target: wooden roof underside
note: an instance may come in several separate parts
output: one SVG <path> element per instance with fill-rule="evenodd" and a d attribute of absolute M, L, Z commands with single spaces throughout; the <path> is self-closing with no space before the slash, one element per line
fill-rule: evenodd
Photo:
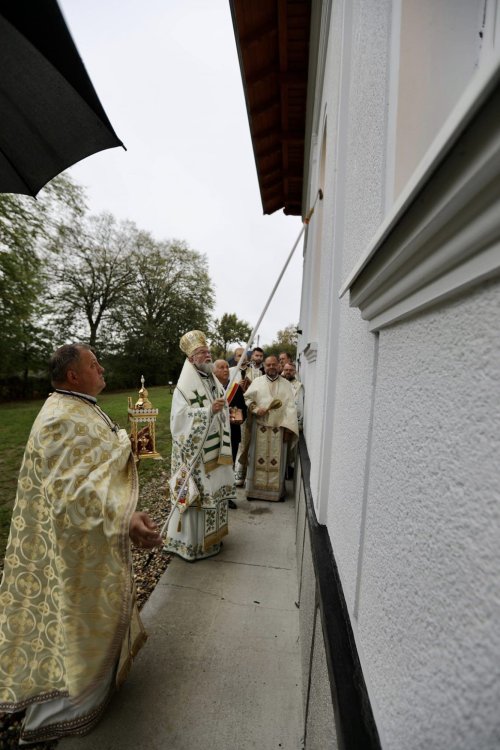
<path fill-rule="evenodd" d="M 311 0 L 230 0 L 233 21 L 260 190 L 264 213 L 269 215 L 282 207 L 285 214 L 301 215 L 301 207 L 304 158 L 304 146 Z"/>

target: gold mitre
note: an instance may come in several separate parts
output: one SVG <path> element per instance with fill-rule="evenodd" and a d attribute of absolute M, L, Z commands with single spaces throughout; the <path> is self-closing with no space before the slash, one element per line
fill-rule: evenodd
<path fill-rule="evenodd" d="M 187 357 L 191 356 L 195 350 L 201 347 L 206 347 L 207 343 L 205 335 L 202 331 L 194 330 L 188 332 L 181 337 L 179 345 L 181 350 L 185 353 Z"/>

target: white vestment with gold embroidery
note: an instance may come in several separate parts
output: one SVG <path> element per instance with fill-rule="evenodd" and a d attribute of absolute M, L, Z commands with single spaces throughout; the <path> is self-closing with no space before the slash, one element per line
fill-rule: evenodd
<path fill-rule="evenodd" d="M 205 377 L 187 359 L 173 395 L 170 422 L 172 438 L 172 451 L 170 493 L 173 507 L 167 527 L 165 551 L 174 553 L 190 561 L 211 556 L 219 552 L 222 539 L 228 532 L 228 500 L 235 498 L 234 476 L 232 462 L 229 421 L 229 411 L 227 405 L 219 415 L 214 415 L 211 408 L 213 401 L 224 396 L 224 391 L 219 381 L 211 375 Z M 189 482 L 184 480 L 189 474 Z"/>
<path fill-rule="evenodd" d="M 250 498 L 278 501 L 284 497 L 284 482 L 286 466 L 287 443 L 284 442 L 284 429 L 292 433 L 291 445 L 295 443 L 299 434 L 294 392 L 289 382 L 279 376 L 272 382 L 266 375 L 255 379 L 244 394 L 251 418 L 251 431 L 246 480 L 246 496 Z M 280 406 L 267 412 L 264 416 L 256 416 L 255 408 L 268 407 L 274 402 L 281 401 Z"/>

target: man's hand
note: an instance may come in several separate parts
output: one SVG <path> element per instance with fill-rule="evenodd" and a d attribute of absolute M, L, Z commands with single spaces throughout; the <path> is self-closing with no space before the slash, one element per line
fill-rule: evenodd
<path fill-rule="evenodd" d="M 237 407 L 230 407 L 230 423 L 236 425 L 241 425 L 243 421 L 243 413 L 241 409 Z"/>
<path fill-rule="evenodd" d="M 267 408 L 263 407 L 257 407 L 255 410 L 255 414 L 260 417 L 264 416 L 267 414 L 268 410 Z"/>
<path fill-rule="evenodd" d="M 223 410 L 225 403 L 225 399 L 223 398 L 218 398 L 213 401 L 211 408 L 213 414 L 219 413 Z"/>
<path fill-rule="evenodd" d="M 152 549 L 162 543 L 162 538 L 158 532 L 156 524 L 152 520 L 146 512 L 133 512 L 129 526 L 129 535 L 132 542 L 135 546 L 146 549 Z"/>
<path fill-rule="evenodd" d="M 246 377 L 242 379 L 239 384 L 243 392 L 244 394 L 250 385 L 252 383 L 251 382 L 247 377 Z"/>

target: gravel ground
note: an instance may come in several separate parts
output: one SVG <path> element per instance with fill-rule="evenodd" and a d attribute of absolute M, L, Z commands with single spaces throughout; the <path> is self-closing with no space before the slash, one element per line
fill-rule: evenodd
<path fill-rule="evenodd" d="M 150 552 L 133 547 L 132 551 L 139 610 L 143 607 L 171 559 L 172 555 L 164 555 L 159 547 L 153 554 L 149 563 Z M 147 512 L 161 529 L 170 509 L 170 503 L 166 496 L 166 489 L 168 476 L 166 472 L 162 472 L 159 477 L 152 479 L 141 487 L 138 508 Z"/>
<path fill-rule="evenodd" d="M 164 555 L 159 549 L 155 551 L 149 563 L 150 552 L 137 548 L 132 548 L 133 561 L 138 605 L 141 610 L 171 560 L 171 555 Z M 138 509 L 147 511 L 161 529 L 169 510 L 169 502 L 166 497 L 166 489 L 168 476 L 167 472 L 163 472 L 140 487 L 140 493 Z M 19 734 L 24 713 L 10 714 L 0 714 L 0 750 L 13 750 L 19 747 Z M 52 750 L 58 746 L 58 740 L 27 745 L 30 750 Z"/>

